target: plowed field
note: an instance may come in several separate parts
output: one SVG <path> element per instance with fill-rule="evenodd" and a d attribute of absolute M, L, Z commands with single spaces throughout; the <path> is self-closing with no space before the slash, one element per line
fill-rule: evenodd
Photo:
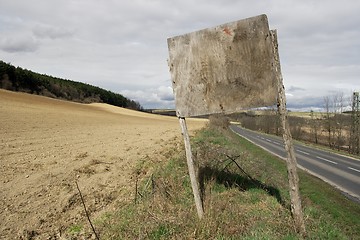
<path fill-rule="evenodd" d="M 76 185 L 77 181 L 91 215 L 95 217 L 106 211 L 112 211 L 119 201 L 133 201 L 134 172 L 139 161 L 166 161 L 166 157 L 162 154 L 169 147 L 182 141 L 178 119 L 171 117 L 166 117 L 137 112 L 104 104 L 82 104 L 58 100 L 22 93 L 15 93 L 0 89 L 0 239 L 44 239 L 61 237 L 66 228 L 79 221 L 87 222 Z M 204 126 L 204 120 L 188 120 L 188 127 L 191 132 Z"/>

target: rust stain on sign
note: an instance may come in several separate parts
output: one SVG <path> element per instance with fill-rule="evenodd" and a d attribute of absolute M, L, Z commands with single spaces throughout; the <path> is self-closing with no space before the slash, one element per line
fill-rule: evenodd
<path fill-rule="evenodd" d="M 275 105 L 277 97 L 277 84 L 273 65 L 274 57 L 268 22 L 266 15 L 258 16 L 179 36 L 168 39 L 170 72 L 171 72 L 177 115 L 183 117 L 196 116 L 217 113 L 230 113 L 249 108 Z"/>
<path fill-rule="evenodd" d="M 229 35 L 230 36 L 232 36 L 232 34 L 231 30 L 227 27 L 226 26 L 223 30 L 223 32 Z"/>

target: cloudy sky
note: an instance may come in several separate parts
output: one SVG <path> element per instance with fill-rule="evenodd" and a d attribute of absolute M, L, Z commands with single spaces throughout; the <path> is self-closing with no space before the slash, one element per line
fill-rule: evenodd
<path fill-rule="evenodd" d="M 0 60 L 37 72 L 91 84 L 119 93 L 138 101 L 146 108 L 173 108 L 174 104 L 167 62 L 168 55 L 167 38 L 265 13 L 268 17 L 270 28 L 278 30 L 279 49 L 284 80 L 286 88 L 289 108 L 315 108 L 323 106 L 323 97 L 340 91 L 348 95 L 355 90 L 360 91 L 360 0 L 304 0 L 300 1 L 288 0 L 246 1 L 224 0 L 220 1 L 210 0 L 191 1 L 187 0 L 134 0 L 130 1 L 110 0 L 0 0 Z"/>

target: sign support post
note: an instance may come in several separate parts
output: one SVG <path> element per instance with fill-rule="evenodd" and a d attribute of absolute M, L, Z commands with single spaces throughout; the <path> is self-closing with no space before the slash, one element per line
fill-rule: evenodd
<path fill-rule="evenodd" d="M 293 144 L 287 116 L 285 91 L 281 71 L 278 49 L 277 35 L 276 31 L 269 31 L 267 15 L 261 15 L 174 37 L 168 38 L 169 56 L 169 66 L 171 74 L 177 114 L 179 119 L 185 144 L 187 163 L 197 210 L 200 220 L 203 216 L 204 212 L 199 189 L 199 185 L 193 161 L 188 131 L 186 126 L 185 117 L 189 117 L 222 113 L 232 113 L 241 110 L 268 106 L 272 106 L 277 103 L 283 131 L 283 137 L 287 154 L 287 166 L 291 203 L 291 211 L 297 231 L 304 236 L 306 235 L 299 190 L 299 180 L 297 172 L 297 166 Z"/>
<path fill-rule="evenodd" d="M 197 175 L 196 172 L 193 160 L 189 136 L 185 118 L 183 117 L 179 117 L 179 120 L 181 128 L 185 146 L 187 162 L 193 193 L 195 201 L 195 203 L 198 215 L 199 218 L 202 219 L 204 212 L 201 198 L 200 193 Z"/>
<path fill-rule="evenodd" d="M 290 197 L 291 205 L 291 210 L 294 220 L 297 231 L 302 235 L 305 236 L 306 232 L 301 203 L 299 188 L 299 180 L 297 172 L 297 162 L 294 150 L 293 142 L 288 120 L 287 118 L 286 101 L 285 91 L 284 87 L 279 58 L 277 38 L 277 34 L 276 30 L 271 30 L 272 39 L 273 43 L 274 57 L 275 62 L 274 62 L 278 80 L 278 104 L 277 102 L 278 110 L 280 115 L 280 119 L 283 131 L 283 138 L 287 155 L 287 160 L 286 158 L 288 176 Z"/>

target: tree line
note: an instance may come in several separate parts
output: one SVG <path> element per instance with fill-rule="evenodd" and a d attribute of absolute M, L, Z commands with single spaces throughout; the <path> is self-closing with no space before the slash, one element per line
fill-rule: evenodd
<path fill-rule="evenodd" d="M 142 106 L 137 102 L 129 99 L 119 94 L 94 86 L 84 83 L 74 81 L 37 73 L 31 71 L 20 67 L 15 67 L 11 64 L 0 61 L 0 88 L 13 91 L 17 91 L 40 95 L 48 97 L 67 100 L 84 103 L 100 102 L 110 104 L 116 106 L 138 110 L 143 110 Z"/>
<path fill-rule="evenodd" d="M 359 142 L 360 134 L 360 114 L 358 109 L 353 109 L 350 111 L 345 111 L 347 106 L 357 106 L 353 103 L 354 99 L 348 97 L 346 98 L 342 92 L 334 95 L 324 97 L 323 112 L 317 112 L 311 111 L 308 113 L 302 113 L 302 116 L 292 116 L 291 113 L 288 117 L 290 127 L 293 138 L 299 140 L 327 146 L 333 149 L 345 151 L 356 155 L 360 155 L 360 146 Z M 233 114 L 228 117 L 233 120 L 240 122 L 243 127 L 257 131 L 261 131 L 269 134 L 280 135 L 282 134 L 278 113 L 276 109 L 269 109 L 261 112 L 251 111 L 238 114 Z"/>

